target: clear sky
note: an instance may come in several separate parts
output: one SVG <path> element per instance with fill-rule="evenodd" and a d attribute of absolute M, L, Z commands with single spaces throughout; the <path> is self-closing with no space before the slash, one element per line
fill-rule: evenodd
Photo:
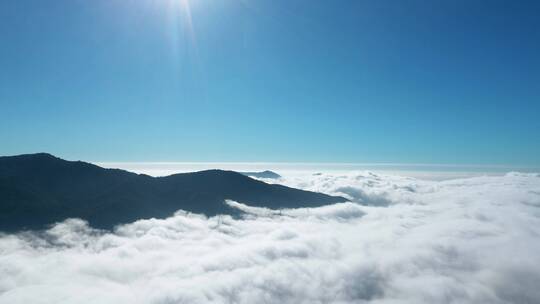
<path fill-rule="evenodd" d="M 49 152 L 65 158 L 98 161 L 226 161 L 365 162 L 540 165 L 540 1 L 430 1 L 198 0 L 2 0 L 0 6 L 0 155 L 40 152 Z"/>

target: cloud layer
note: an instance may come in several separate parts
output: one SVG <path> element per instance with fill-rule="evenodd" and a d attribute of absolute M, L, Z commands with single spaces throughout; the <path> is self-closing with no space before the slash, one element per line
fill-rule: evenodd
<path fill-rule="evenodd" d="M 245 217 L 240 219 L 223 216 L 209 218 L 180 211 L 170 218 L 159 220 L 143 220 L 119 227 L 112 233 L 94 230 L 83 221 L 74 219 L 60 223 L 44 232 L 0 236 L 0 303 L 302 303 L 540 303 L 540 264 L 537 259 L 540 248 L 540 179 L 539 175 L 513 173 L 498 177 L 478 177 L 438 182 L 361 172 L 341 175 L 323 174 L 281 179 L 281 183 L 301 188 L 348 196 L 353 202 L 312 209 L 276 210 L 249 207 L 236 202 L 227 202 L 231 206 L 246 211 Z"/>

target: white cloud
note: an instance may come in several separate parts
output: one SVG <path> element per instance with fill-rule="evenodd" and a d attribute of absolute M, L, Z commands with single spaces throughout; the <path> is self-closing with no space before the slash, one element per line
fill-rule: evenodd
<path fill-rule="evenodd" d="M 228 203 L 247 212 L 243 219 L 234 219 L 228 216 L 207 217 L 181 212 L 164 220 L 143 220 L 119 227 L 113 234 L 94 230 L 80 220 L 68 220 L 44 232 L 0 236 L 0 303 L 348 303 L 540 303 L 540 264 L 537 259 L 540 248 L 540 179 L 537 175 L 513 173 L 498 177 L 479 177 L 438 182 L 360 172 L 340 175 L 327 174 L 299 176 L 279 181 L 289 185 L 334 194 L 347 195 L 357 203 L 338 204 L 315 209 L 273 210 L 249 207 L 235 202 Z"/>

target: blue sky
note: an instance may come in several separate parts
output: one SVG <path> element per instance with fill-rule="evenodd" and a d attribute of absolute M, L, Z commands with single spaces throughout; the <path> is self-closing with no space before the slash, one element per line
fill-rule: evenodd
<path fill-rule="evenodd" d="M 0 155 L 46 151 L 62 157 L 98 161 L 256 161 L 289 162 L 363 162 L 540 165 L 540 1 L 378 1 L 174 0 L 4 0 L 0 5 Z"/>

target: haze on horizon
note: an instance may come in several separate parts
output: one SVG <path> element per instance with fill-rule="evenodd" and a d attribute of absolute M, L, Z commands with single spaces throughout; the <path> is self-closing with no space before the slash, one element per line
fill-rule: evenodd
<path fill-rule="evenodd" d="M 240 172 L 260 172 L 268 170 L 281 175 L 292 176 L 303 176 L 311 174 L 320 174 L 324 173 L 345 174 L 353 172 L 368 172 L 397 175 L 427 180 L 446 180 L 479 176 L 500 176 L 512 172 L 521 172 L 540 173 L 540 168 L 516 166 L 470 165 L 424 164 L 407 164 L 355 163 L 282 163 L 260 162 L 95 162 L 96 165 L 106 168 L 122 169 L 128 171 L 157 177 L 180 173 L 193 172 L 213 169 L 230 170 Z M 281 182 L 281 179 L 262 179 L 267 182 Z"/>

